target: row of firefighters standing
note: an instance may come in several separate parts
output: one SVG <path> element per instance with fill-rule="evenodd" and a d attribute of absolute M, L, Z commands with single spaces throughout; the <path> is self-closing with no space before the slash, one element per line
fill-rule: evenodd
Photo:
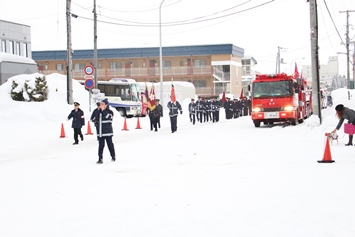
<path fill-rule="evenodd" d="M 192 98 L 188 108 L 189 112 L 190 120 L 195 125 L 196 120 L 201 123 L 206 122 L 212 121 L 213 123 L 219 121 L 219 113 L 221 105 L 221 101 L 217 101 L 217 97 L 213 97 L 209 99 L 201 98 L 203 97 L 198 97 L 198 99 L 195 103 Z M 225 109 L 226 119 L 239 118 L 237 117 L 250 115 L 251 109 L 251 103 L 250 99 L 245 99 L 241 100 L 235 99 L 232 101 L 228 97 L 227 100 L 222 104 Z"/>

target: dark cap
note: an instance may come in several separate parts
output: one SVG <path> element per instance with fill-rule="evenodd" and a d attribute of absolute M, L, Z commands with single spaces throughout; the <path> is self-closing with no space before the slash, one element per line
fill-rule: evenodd
<path fill-rule="evenodd" d="M 109 100 L 105 99 L 101 101 L 106 104 L 106 105 L 110 103 L 107 101 Z"/>
<path fill-rule="evenodd" d="M 80 103 L 76 102 L 74 102 L 74 106 L 80 106 Z"/>
<path fill-rule="evenodd" d="M 342 104 L 338 104 L 335 108 L 336 111 L 342 111 L 344 109 L 344 105 Z"/>
<path fill-rule="evenodd" d="M 96 105 L 99 106 L 100 106 L 100 102 L 97 102 Z"/>
<path fill-rule="evenodd" d="M 193 97 L 192 99 L 191 97 L 191 101 L 194 101 Z"/>
<path fill-rule="evenodd" d="M 156 99 L 157 102 L 161 101 L 159 100 L 161 99 Z"/>

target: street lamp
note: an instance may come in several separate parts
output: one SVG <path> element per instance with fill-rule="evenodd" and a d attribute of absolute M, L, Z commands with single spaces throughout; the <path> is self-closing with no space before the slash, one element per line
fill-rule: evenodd
<path fill-rule="evenodd" d="M 159 13 L 159 27 L 160 45 L 160 98 L 161 104 L 164 104 L 163 97 L 163 73 L 162 66 L 163 68 L 162 57 L 162 33 L 161 27 L 162 29 L 161 22 L 161 10 L 162 4 L 163 4 L 165 0 L 162 0 L 161 4 L 160 2 Z"/>
<path fill-rule="evenodd" d="M 293 62 L 299 59 L 305 60 L 304 59 L 306 58 L 303 57 L 301 58 L 296 58 L 292 60 L 291 59 L 290 70 L 291 70 L 290 74 L 292 74 L 292 66 Z"/>

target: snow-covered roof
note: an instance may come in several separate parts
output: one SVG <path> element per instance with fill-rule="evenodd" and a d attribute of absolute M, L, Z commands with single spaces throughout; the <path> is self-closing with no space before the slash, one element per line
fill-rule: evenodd
<path fill-rule="evenodd" d="M 21 56 L 16 55 L 2 52 L 0 52 L 0 63 L 3 62 L 14 62 L 28 64 L 35 64 L 37 63 L 33 60 L 32 59 Z"/>

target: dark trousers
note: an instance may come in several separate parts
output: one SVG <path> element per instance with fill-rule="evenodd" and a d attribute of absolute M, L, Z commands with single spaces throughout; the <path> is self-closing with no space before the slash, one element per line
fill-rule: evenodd
<path fill-rule="evenodd" d="M 215 121 L 218 122 L 219 120 L 219 110 L 218 110 L 214 112 Z"/>
<path fill-rule="evenodd" d="M 79 134 L 82 141 L 83 139 L 83 135 L 81 131 L 81 128 L 73 128 L 74 130 L 74 139 L 75 143 L 78 143 L 79 142 L 78 138 Z"/>
<path fill-rule="evenodd" d="M 110 154 L 112 158 L 115 158 L 115 152 L 114 145 L 112 141 L 112 136 L 106 136 L 102 137 L 99 137 L 99 142 L 98 155 L 100 160 L 102 160 L 103 156 L 103 150 L 105 146 L 105 139 L 109 150 Z"/>
<path fill-rule="evenodd" d="M 171 118 L 170 116 L 171 128 L 172 133 L 176 132 L 177 130 L 177 116 L 172 116 Z"/>
<path fill-rule="evenodd" d="M 197 114 L 197 120 L 201 122 L 200 123 L 204 122 L 202 121 L 203 119 L 203 112 L 202 111 L 198 111 Z"/>
<path fill-rule="evenodd" d="M 194 125 L 195 123 L 195 117 L 196 117 L 194 113 L 190 113 L 189 115 L 190 119 L 190 123 L 191 121 Z"/>
<path fill-rule="evenodd" d="M 212 114 L 212 119 L 211 119 L 213 123 L 217 121 L 216 118 L 216 111 L 213 111 Z"/>
<path fill-rule="evenodd" d="M 238 118 L 239 116 L 239 110 L 234 110 L 233 113 L 233 118 Z"/>
<path fill-rule="evenodd" d="M 159 128 L 161 127 L 160 122 L 160 118 L 159 116 L 156 120 L 157 124 Z"/>
<path fill-rule="evenodd" d="M 153 117 L 151 119 L 151 130 L 154 128 L 155 131 L 157 131 L 158 123 L 158 121 L 161 119 Z"/>

